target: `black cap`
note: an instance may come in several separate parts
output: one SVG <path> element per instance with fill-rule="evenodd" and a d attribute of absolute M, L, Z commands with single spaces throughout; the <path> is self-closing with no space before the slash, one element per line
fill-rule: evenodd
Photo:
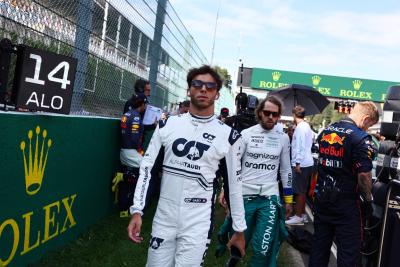
<path fill-rule="evenodd" d="M 222 107 L 220 112 L 221 116 L 226 117 L 229 115 L 229 109 L 225 107 Z"/>

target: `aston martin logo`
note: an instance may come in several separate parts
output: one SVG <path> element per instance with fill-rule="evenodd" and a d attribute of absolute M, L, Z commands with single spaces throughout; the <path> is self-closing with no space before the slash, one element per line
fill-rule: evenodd
<path fill-rule="evenodd" d="M 277 71 L 273 71 L 275 72 L 272 72 L 272 78 L 274 82 L 275 80 L 275 82 L 279 80 L 281 76 L 281 73 Z"/>
<path fill-rule="evenodd" d="M 42 183 L 45 171 L 49 150 L 52 145 L 52 140 L 48 139 L 46 143 L 47 133 L 46 129 L 43 130 L 41 135 L 41 130 L 38 125 L 35 130 L 36 135 L 35 142 L 32 142 L 33 136 L 33 131 L 31 130 L 28 131 L 28 144 L 21 140 L 20 147 L 21 151 L 22 151 L 24 167 L 25 178 L 26 192 L 29 195 L 34 195 L 40 190 Z"/>

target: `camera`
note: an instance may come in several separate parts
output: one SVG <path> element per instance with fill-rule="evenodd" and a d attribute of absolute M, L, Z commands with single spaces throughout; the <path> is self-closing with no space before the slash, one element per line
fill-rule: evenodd
<path fill-rule="evenodd" d="M 373 213 L 373 217 L 370 222 L 364 229 L 364 233 L 366 237 L 363 252 L 364 257 L 363 259 L 366 266 L 395 266 L 397 255 L 393 252 L 399 249 L 400 245 L 397 234 L 400 229 L 400 185 L 398 169 L 398 160 L 400 153 L 400 86 L 391 86 L 388 90 L 385 102 L 383 106 L 383 113 L 380 131 L 380 134 L 385 137 L 385 141 L 380 141 L 376 163 L 376 178 L 372 187 L 373 205 L 374 209 Z"/>
<path fill-rule="evenodd" d="M 248 95 L 245 93 L 239 93 L 235 99 L 237 114 L 226 118 L 225 123 L 240 132 L 245 129 L 257 124 L 255 116 L 255 110 L 258 104 L 258 98 L 252 95 Z"/>

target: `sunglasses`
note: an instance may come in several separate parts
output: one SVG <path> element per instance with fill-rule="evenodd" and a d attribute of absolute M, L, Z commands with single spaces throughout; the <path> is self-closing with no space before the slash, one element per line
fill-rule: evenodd
<path fill-rule="evenodd" d="M 207 90 L 213 90 L 217 88 L 217 83 L 213 82 L 204 82 L 200 80 L 192 80 L 191 82 L 191 86 L 196 89 L 202 89 L 203 85 L 205 85 Z"/>
<path fill-rule="evenodd" d="M 272 117 L 277 118 L 275 117 L 279 117 L 279 112 L 274 112 L 267 110 L 262 110 L 263 115 L 267 117 L 270 117 L 268 116 L 272 115 Z"/>

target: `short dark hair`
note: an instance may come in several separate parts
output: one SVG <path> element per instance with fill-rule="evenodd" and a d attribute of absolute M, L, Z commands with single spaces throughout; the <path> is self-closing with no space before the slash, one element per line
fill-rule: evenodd
<path fill-rule="evenodd" d="M 182 106 L 186 107 L 190 107 L 190 101 L 189 100 L 185 100 L 185 101 L 179 103 L 179 108 L 184 107 Z"/>
<path fill-rule="evenodd" d="M 303 119 L 305 116 L 305 109 L 304 107 L 300 105 L 296 105 L 292 110 L 292 115 L 293 113 L 296 118 L 298 118 Z"/>
<path fill-rule="evenodd" d="M 135 93 L 143 93 L 146 85 L 151 83 L 147 80 L 141 79 L 137 79 L 139 80 L 136 80 L 134 87 Z"/>
<path fill-rule="evenodd" d="M 261 101 L 255 110 L 255 115 L 257 120 L 260 121 L 261 121 L 260 113 L 263 109 L 266 102 L 270 102 L 278 106 L 278 111 L 279 115 L 281 115 L 283 111 L 284 107 L 282 101 L 278 98 L 275 96 L 271 96 L 267 96 L 267 97 Z"/>
<path fill-rule="evenodd" d="M 142 93 L 138 93 L 138 94 L 131 98 L 132 106 L 134 109 L 138 108 L 142 105 L 147 103 L 148 101 L 146 96 Z"/>
<path fill-rule="evenodd" d="M 222 86 L 222 82 L 223 82 L 220 76 L 217 72 L 217 71 L 212 68 L 208 65 L 204 65 L 198 68 L 194 68 L 190 69 L 187 75 L 187 79 L 188 89 L 191 87 L 191 83 L 194 78 L 198 75 L 205 74 L 210 74 L 213 78 L 217 84 L 217 88 L 218 92 L 220 90 Z"/>

